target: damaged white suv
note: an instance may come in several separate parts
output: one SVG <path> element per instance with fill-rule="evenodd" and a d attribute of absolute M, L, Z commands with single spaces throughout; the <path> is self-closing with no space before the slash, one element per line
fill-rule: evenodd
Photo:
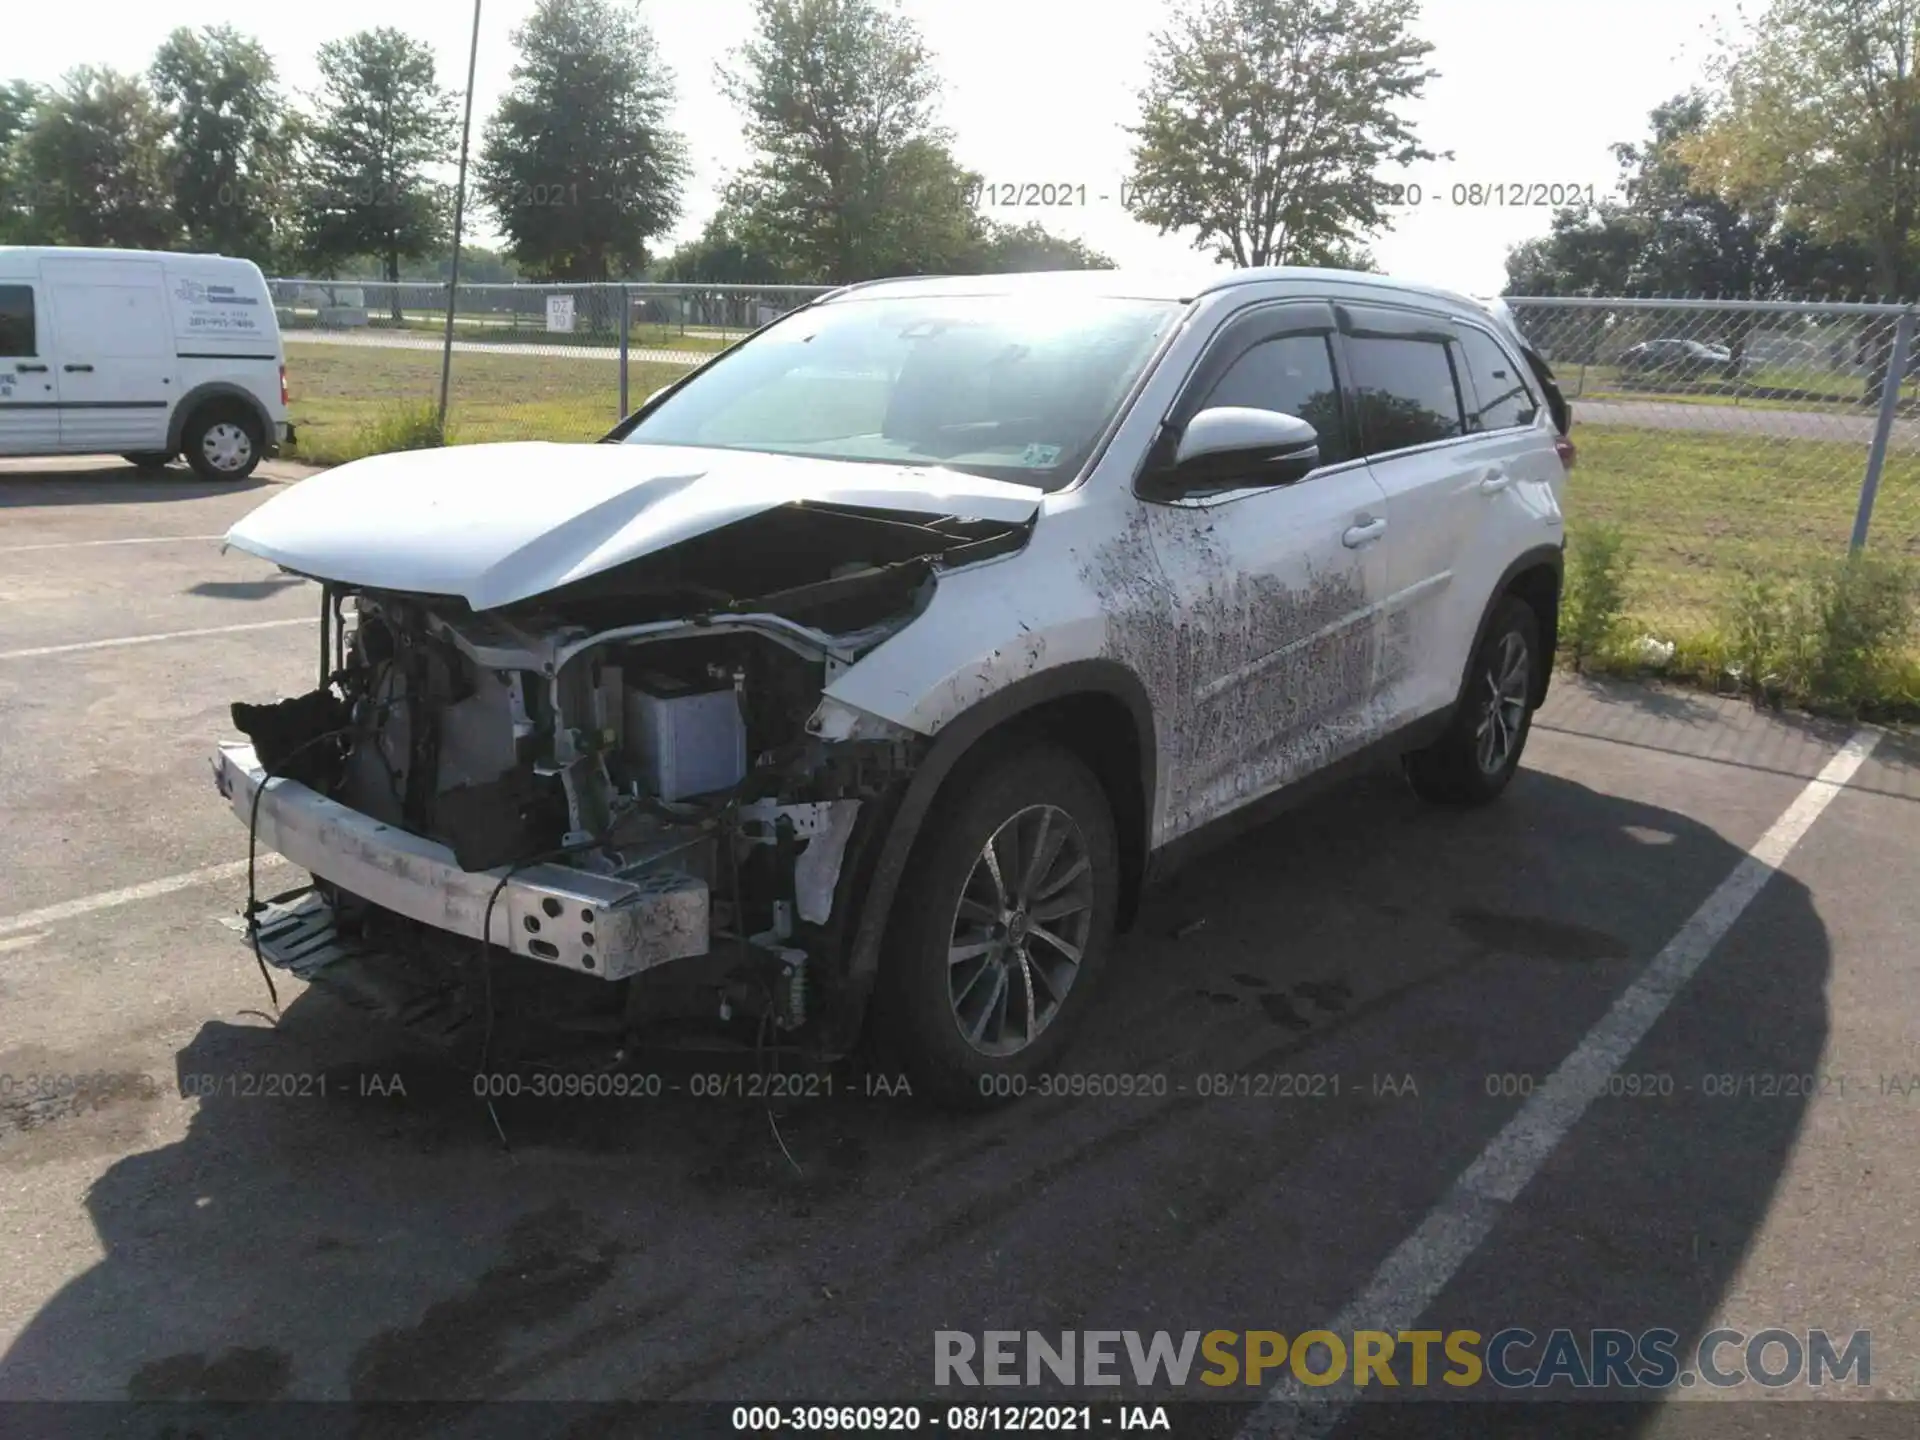
<path fill-rule="evenodd" d="M 1399 761 L 1421 795 L 1455 804 L 1492 799 L 1513 775 L 1552 666 L 1564 546 L 1560 494 L 1573 456 L 1565 400 L 1504 314 L 1460 296 L 1356 273 L 1271 268 L 1165 282 L 1112 272 L 886 281 L 840 290 L 780 320 L 653 396 L 599 445 L 501 444 L 370 457 L 287 489 L 233 527 L 228 543 L 323 585 L 318 689 L 274 704 L 234 706 L 245 742 L 218 747 L 217 784 L 257 842 L 313 873 L 312 888 L 255 908 L 249 939 L 262 958 L 456 1037 L 535 1016 L 622 1053 L 715 1028 L 739 1045 L 834 1058 L 870 1039 L 936 1097 L 972 1101 L 1055 1063 L 1142 888 L 1205 842 L 1367 759 Z"/>

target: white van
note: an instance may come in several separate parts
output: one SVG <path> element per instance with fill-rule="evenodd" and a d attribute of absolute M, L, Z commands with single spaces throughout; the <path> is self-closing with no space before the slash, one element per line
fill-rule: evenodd
<path fill-rule="evenodd" d="M 275 311 L 263 274 L 253 262 L 227 257 L 111 249 L 0 247 L 0 457 L 115 453 L 142 467 L 160 467 L 182 453 L 199 475 L 214 480 L 240 480 L 294 436 L 288 417 L 284 352 Z"/>

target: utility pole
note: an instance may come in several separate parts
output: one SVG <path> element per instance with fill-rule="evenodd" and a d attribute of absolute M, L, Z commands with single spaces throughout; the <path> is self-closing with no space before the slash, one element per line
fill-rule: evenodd
<path fill-rule="evenodd" d="M 447 307 L 438 413 L 438 429 L 441 436 L 445 436 L 449 397 L 450 373 L 459 273 L 464 202 L 482 0 L 474 0 L 474 7 L 468 75 L 465 94 L 453 228 L 453 246 L 448 287 Z"/>

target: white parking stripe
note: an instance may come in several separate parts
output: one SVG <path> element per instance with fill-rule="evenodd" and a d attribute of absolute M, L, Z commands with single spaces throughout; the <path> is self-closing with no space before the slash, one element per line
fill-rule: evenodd
<path fill-rule="evenodd" d="M 223 626 L 71 643 L 0 652 L 0 660 L 24 659 L 225 634 L 318 623 L 318 616 L 309 616 L 238 624 Z"/>
<path fill-rule="evenodd" d="M 15 554 L 64 549 L 188 542 L 218 541 L 225 538 L 223 534 L 167 536 L 40 543 L 31 545 L 0 547 L 0 554 Z"/>
<path fill-rule="evenodd" d="M 1385 1259 L 1362 1292 L 1323 1327 L 1341 1338 L 1363 1329 L 1397 1334 L 1412 1327 L 1489 1234 L 1557 1146 L 1813 824 L 1874 749 L 1882 733 L 1864 728 L 1849 739 L 1620 997 L 1571 1054 L 1472 1163 L 1420 1226 Z M 1354 1402 L 1350 1371 L 1341 1384 L 1313 1390 L 1290 1377 L 1274 1387 L 1243 1423 L 1239 1437 L 1325 1437 Z"/>
<path fill-rule="evenodd" d="M 245 875 L 248 863 L 243 859 L 170 876 L 115 890 L 84 897 L 9 917 L 0 917 L 0 937 L 32 930 L 83 915 L 156 897 L 198 885 Z M 256 875 L 270 867 L 287 863 L 279 854 L 262 850 L 256 858 Z"/>

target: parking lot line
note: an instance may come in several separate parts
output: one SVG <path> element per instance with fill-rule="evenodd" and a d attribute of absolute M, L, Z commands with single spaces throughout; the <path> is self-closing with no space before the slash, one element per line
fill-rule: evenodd
<path fill-rule="evenodd" d="M 16 934 L 94 912 L 156 897 L 198 885 L 246 874 L 248 862 L 243 859 L 157 879 L 115 890 L 79 898 L 10 917 L 0 917 L 0 936 Z M 256 869 L 287 863 L 279 854 L 263 851 L 257 856 Z"/>
<path fill-rule="evenodd" d="M 1419 1226 L 1389 1254 L 1360 1293 L 1323 1327 L 1339 1337 L 1364 1329 L 1396 1335 L 1412 1327 L 1487 1236 L 1607 1083 L 1830 803 L 1872 753 L 1882 732 L 1863 728 L 1845 742 L 1568 1056 L 1469 1166 Z M 1246 1418 L 1238 1439 L 1286 1436 L 1296 1440 L 1327 1435 L 1354 1401 L 1350 1383 L 1311 1392 L 1289 1373 Z"/>
<path fill-rule="evenodd" d="M 72 653 L 299 625 L 312 625 L 318 622 L 317 615 L 124 637 L 120 637 L 0 652 L 0 660 L 24 659 Z"/>
<path fill-rule="evenodd" d="M 0 547 L 0 554 L 16 554 L 76 548 L 91 548 L 113 546 L 158 544 L 163 543 L 215 541 L 225 539 L 223 534 L 161 536 L 40 543 L 29 545 Z"/>

